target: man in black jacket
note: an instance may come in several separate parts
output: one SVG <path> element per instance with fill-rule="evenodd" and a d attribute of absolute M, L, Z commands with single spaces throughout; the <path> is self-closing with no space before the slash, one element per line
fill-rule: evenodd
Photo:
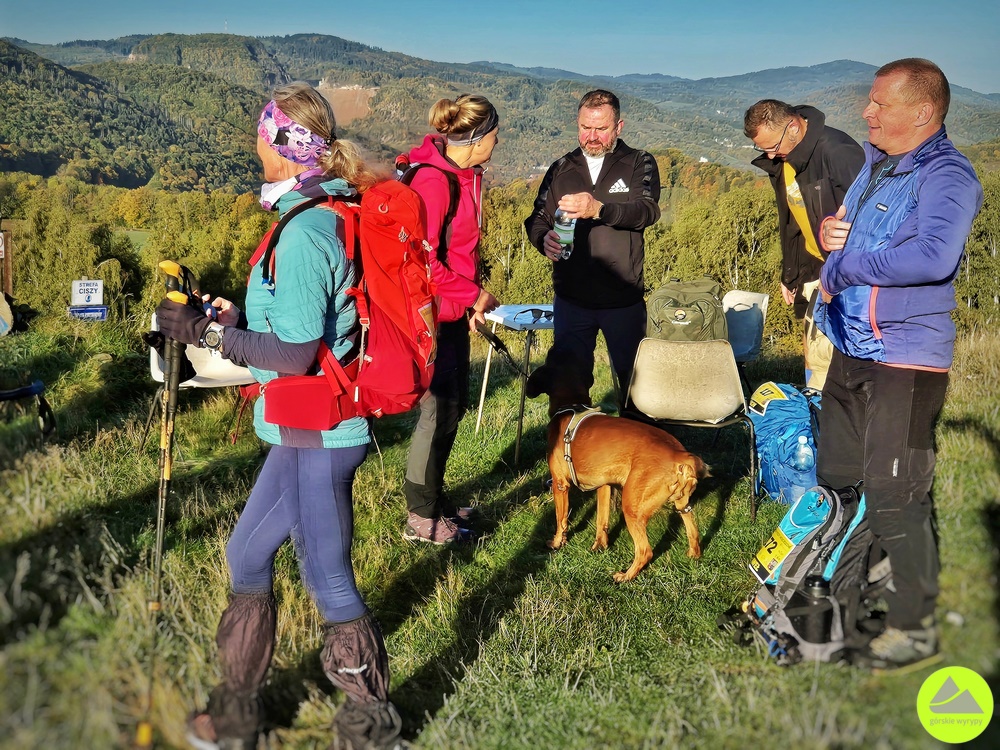
<path fill-rule="evenodd" d="M 818 279 L 824 256 L 817 240 L 821 220 L 836 213 L 864 162 L 864 153 L 860 145 L 846 133 L 825 125 L 825 114 L 810 106 L 791 106 L 778 100 L 766 99 L 757 102 L 745 112 L 744 134 L 753 141 L 755 150 L 762 153 L 751 163 L 767 173 L 776 195 L 783 261 L 781 279 L 782 296 L 786 304 L 794 305 L 795 318 L 804 321 L 804 344 L 806 385 L 822 390 L 832 353 L 832 345 L 813 323 L 813 311 L 818 293 Z"/>
<path fill-rule="evenodd" d="M 531 243 L 553 263 L 554 307 L 554 345 L 571 351 L 591 374 L 598 330 L 605 335 L 612 366 L 622 393 L 626 389 L 638 345 L 645 333 L 646 318 L 643 273 L 645 228 L 658 221 L 660 184 L 657 164 L 650 154 L 629 147 L 618 139 L 623 127 L 618 97 L 609 91 L 597 90 L 585 94 L 578 105 L 578 134 L 580 147 L 553 162 L 541 183 L 532 214 L 524 222 Z M 552 224 L 557 207 L 576 220 L 572 254 L 561 260 L 562 247 Z"/>

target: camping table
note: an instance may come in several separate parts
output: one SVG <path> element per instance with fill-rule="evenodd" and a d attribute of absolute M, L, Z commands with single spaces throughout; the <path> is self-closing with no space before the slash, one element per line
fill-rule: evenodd
<path fill-rule="evenodd" d="M 551 313 L 553 304 L 518 304 L 516 305 L 501 305 L 491 312 L 486 314 L 485 318 L 492 323 L 492 329 L 495 334 L 498 325 L 502 325 L 507 329 L 525 333 L 523 373 L 521 379 L 521 386 L 514 459 L 515 465 L 519 463 L 525 401 L 526 377 L 530 367 L 530 354 L 535 330 L 551 330 L 554 325 L 551 317 L 539 317 L 535 319 L 535 314 L 527 311 L 538 310 Z M 491 366 L 493 348 L 489 346 L 486 362 L 478 408 L 475 432 L 478 434 L 481 425 L 483 408 Z"/>

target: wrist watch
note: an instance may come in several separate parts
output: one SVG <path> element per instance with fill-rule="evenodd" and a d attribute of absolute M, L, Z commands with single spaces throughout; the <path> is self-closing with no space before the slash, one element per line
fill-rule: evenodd
<path fill-rule="evenodd" d="M 224 326 L 214 322 L 209 324 L 204 333 L 200 342 L 202 346 L 217 352 L 221 352 L 224 335 Z"/>

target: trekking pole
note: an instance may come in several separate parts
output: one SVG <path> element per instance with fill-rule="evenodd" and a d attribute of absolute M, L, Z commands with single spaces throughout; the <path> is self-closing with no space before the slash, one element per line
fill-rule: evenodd
<path fill-rule="evenodd" d="M 148 611 L 151 616 L 151 647 L 149 661 L 148 685 L 144 715 L 137 728 L 135 745 L 139 748 L 151 748 L 153 737 L 151 721 L 159 617 L 161 609 L 161 575 L 166 506 L 169 496 L 171 475 L 174 426 L 180 377 L 180 366 L 184 343 L 167 338 L 164 347 L 164 382 L 161 399 L 161 422 L 158 501 L 152 596 L 148 602 Z M 166 275 L 167 298 L 179 303 L 188 304 L 189 296 L 181 291 L 181 266 L 171 261 L 163 261 L 158 265 Z"/>
<path fill-rule="evenodd" d="M 498 352 L 511 368 L 523 379 L 527 379 L 528 375 L 524 367 L 519 364 L 507 347 L 499 337 L 486 326 L 481 323 L 477 323 L 476 327 L 478 332 L 486 339 L 494 351 Z"/>

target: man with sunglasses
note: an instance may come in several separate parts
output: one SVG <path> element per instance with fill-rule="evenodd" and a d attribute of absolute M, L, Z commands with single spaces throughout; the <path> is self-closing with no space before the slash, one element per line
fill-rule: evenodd
<path fill-rule="evenodd" d="M 825 125 L 825 115 L 816 108 L 808 106 L 791 106 L 775 99 L 766 99 L 757 102 L 745 112 L 744 134 L 753 141 L 753 149 L 761 154 L 751 163 L 768 174 L 776 195 L 782 255 L 781 290 L 785 303 L 793 306 L 795 317 L 804 321 L 804 344 L 806 385 L 822 390 L 832 352 L 832 345 L 813 323 L 813 312 L 817 295 L 819 274 L 824 258 L 817 237 L 821 220 L 835 213 L 865 160 L 861 145 L 845 133 Z"/>
<path fill-rule="evenodd" d="M 647 152 L 631 148 L 618 138 L 624 126 L 618 97 L 608 90 L 594 90 L 584 95 L 578 104 L 578 147 L 552 164 L 541 182 L 531 215 L 524 222 L 530 242 L 553 263 L 554 311 L 554 345 L 572 352 L 588 373 L 592 373 L 598 331 L 605 335 L 612 367 L 621 391 L 626 390 L 638 346 L 645 333 L 646 313 L 644 298 L 644 230 L 659 219 L 660 180 L 656 160 Z M 553 228 L 553 216 L 558 208 L 576 220 L 572 255 L 564 259 L 558 235 Z"/>

